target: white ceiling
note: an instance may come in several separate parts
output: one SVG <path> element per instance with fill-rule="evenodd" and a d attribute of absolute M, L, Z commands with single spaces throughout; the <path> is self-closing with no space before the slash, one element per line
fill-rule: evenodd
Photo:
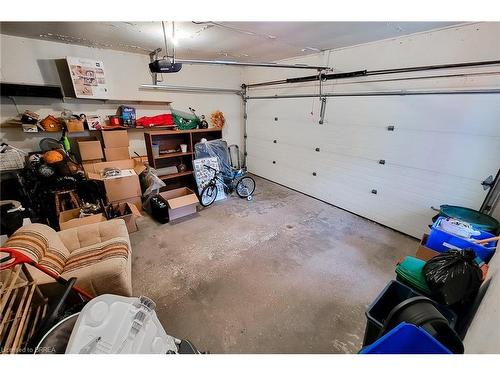
<path fill-rule="evenodd" d="M 186 59 L 211 59 L 241 61 L 272 61 L 314 53 L 323 50 L 339 48 L 454 25 L 460 22 L 198 22 L 175 22 L 175 33 L 177 41 L 176 57 Z M 0 22 L 0 33 L 25 37 L 138 53 L 148 53 L 156 48 L 164 46 L 161 22 Z M 172 54 L 172 22 L 165 22 L 169 54 Z"/>

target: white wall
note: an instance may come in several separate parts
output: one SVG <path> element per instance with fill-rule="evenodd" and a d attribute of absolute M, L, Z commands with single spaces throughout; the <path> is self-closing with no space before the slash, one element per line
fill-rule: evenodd
<path fill-rule="evenodd" d="M 488 287 L 471 324 L 467 331 L 464 341 L 465 354 L 500 354 L 500 326 L 498 322 L 500 318 L 500 300 L 498 297 L 500 294 L 500 257 L 497 253 L 490 262 L 487 279 L 484 283 L 489 283 Z M 497 252 L 500 251 L 497 245 Z"/>
<path fill-rule="evenodd" d="M 356 97 L 328 98 L 325 125 L 318 125 L 319 98 L 250 100 L 248 106 L 247 145 L 249 170 L 254 173 L 304 192 L 419 238 L 435 213 L 430 207 L 446 203 L 479 208 L 486 194 L 479 183 L 490 174 L 495 176 L 500 164 L 500 95 L 495 94 Z M 286 62 L 331 66 L 338 72 L 382 69 L 500 59 L 500 23 L 475 23 L 329 51 L 299 59 L 291 59 Z M 500 88 L 500 67 L 487 67 L 404 74 L 396 77 L 481 72 L 498 72 L 475 76 L 380 82 L 373 82 L 378 79 L 397 78 L 389 75 L 325 82 L 324 92 L 386 91 L 390 90 L 481 89 Z M 314 74 L 295 70 L 270 70 L 247 68 L 244 74 L 244 82 L 251 83 Z M 250 96 L 283 94 L 318 93 L 317 82 L 250 89 Z M 397 131 L 387 132 L 387 125 L 394 125 Z M 387 160 L 385 165 L 378 164 L 379 159 Z M 377 189 L 378 195 L 371 194 L 372 189 Z M 318 146 L 322 152 L 313 151 Z"/>
<path fill-rule="evenodd" d="M 181 110 L 188 111 L 188 107 L 196 108 L 198 114 L 204 114 L 208 116 L 217 109 L 222 111 L 226 118 L 226 125 L 223 131 L 223 136 L 230 143 L 242 144 L 242 125 L 241 98 L 235 95 L 179 93 L 144 90 L 139 90 L 139 84 L 152 83 L 148 67 L 149 57 L 143 55 L 16 37 L 0 35 L 1 58 L 0 77 L 1 82 L 40 84 L 61 84 L 54 60 L 70 56 L 90 58 L 103 61 L 109 85 L 110 99 L 127 100 L 158 100 L 173 101 L 172 107 Z M 180 73 L 164 75 L 164 82 L 173 85 L 237 88 L 241 85 L 241 68 L 216 66 L 195 66 L 185 65 Z M 69 109 L 76 113 L 104 115 L 115 114 L 118 105 L 78 101 L 64 103 L 58 100 L 34 98 L 17 98 L 18 108 L 21 113 L 27 109 L 37 112 L 43 117 L 50 113 L 59 114 L 62 109 Z M 0 128 L 1 140 L 26 150 L 37 149 L 38 141 L 48 133 L 27 134 L 17 129 Z M 135 151 L 142 155 L 145 151 L 143 131 L 130 131 L 130 152 Z M 0 117 L 1 124 L 16 116 L 17 112 L 11 101 L 2 97 Z M 137 109 L 137 116 L 160 114 L 166 106 L 160 105 L 145 105 L 131 104 Z"/>

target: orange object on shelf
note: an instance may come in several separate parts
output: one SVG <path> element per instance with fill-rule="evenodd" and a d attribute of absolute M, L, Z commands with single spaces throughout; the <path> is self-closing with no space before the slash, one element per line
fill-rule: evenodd
<path fill-rule="evenodd" d="M 225 119 L 223 114 L 221 111 L 217 110 L 211 114 L 211 121 L 212 125 L 218 128 L 223 128 L 223 127 L 225 124 Z"/>

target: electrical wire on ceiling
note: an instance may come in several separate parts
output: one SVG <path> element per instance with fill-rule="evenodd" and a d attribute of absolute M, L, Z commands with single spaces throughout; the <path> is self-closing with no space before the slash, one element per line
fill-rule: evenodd
<path fill-rule="evenodd" d="M 231 26 L 216 22 L 210 21 L 205 21 L 201 22 L 191 21 L 197 25 L 210 25 L 247 35 L 261 38 L 266 40 L 270 40 L 276 43 L 299 49 L 303 52 L 309 51 L 314 52 L 322 52 L 322 49 L 309 46 L 298 46 L 294 44 L 281 40 L 277 36 L 269 34 L 263 34 Z"/>

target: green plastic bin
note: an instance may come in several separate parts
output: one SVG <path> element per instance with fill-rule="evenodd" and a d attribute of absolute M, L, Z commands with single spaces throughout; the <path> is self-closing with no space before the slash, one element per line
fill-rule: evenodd
<path fill-rule="evenodd" d="M 428 286 L 423 272 L 423 268 L 426 262 L 420 259 L 410 256 L 406 256 L 397 266 L 395 270 L 397 276 L 397 280 L 402 282 L 418 291 L 423 293 L 427 295 L 431 295 L 431 292 Z"/>
<path fill-rule="evenodd" d="M 469 223 L 476 229 L 492 233 L 497 233 L 499 228 L 500 224 L 496 219 L 490 216 L 475 210 L 464 207 L 448 205 L 440 205 L 440 213 L 432 220 L 435 221 L 440 216 L 458 219 Z"/>

